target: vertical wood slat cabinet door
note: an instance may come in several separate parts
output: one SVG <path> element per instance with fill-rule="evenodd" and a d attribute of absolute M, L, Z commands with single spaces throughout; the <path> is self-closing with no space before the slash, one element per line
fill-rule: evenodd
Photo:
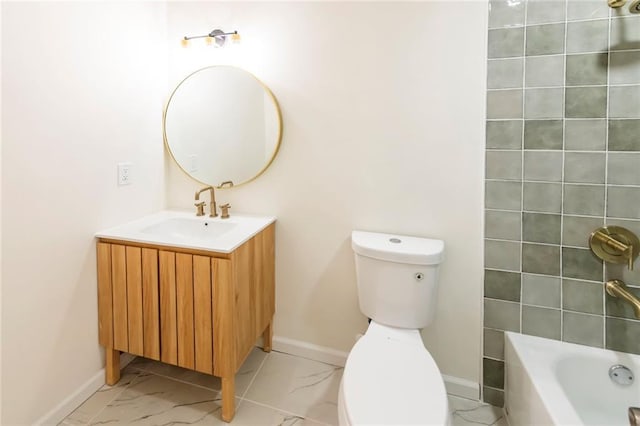
<path fill-rule="evenodd" d="M 213 339 L 214 375 L 221 377 L 232 377 L 235 373 L 236 353 L 236 349 L 234 332 L 235 322 L 233 314 L 234 306 L 235 292 L 232 281 L 232 269 L 230 260 L 211 258 L 212 269 L 213 323 Z"/>
<path fill-rule="evenodd" d="M 213 374 L 213 351 L 212 300 L 211 257 L 193 255 L 194 310 L 195 354 L 195 368 L 197 371 L 209 374 Z"/>
<path fill-rule="evenodd" d="M 142 264 L 141 249 L 137 247 L 126 246 L 127 298 L 128 326 L 128 338 L 129 348 L 128 352 L 134 355 L 144 356 L 143 320 L 143 305 L 142 282 Z"/>
<path fill-rule="evenodd" d="M 188 254 L 176 253 L 176 283 L 177 313 L 178 365 L 185 368 L 191 369 L 195 369 L 194 340 L 194 325 L 193 274 L 193 256 Z"/>
<path fill-rule="evenodd" d="M 160 326 L 159 311 L 158 252 L 154 249 L 142 248 L 142 286 L 143 308 L 143 317 L 144 357 L 149 359 L 160 360 Z"/>
<path fill-rule="evenodd" d="M 253 279 L 254 275 L 253 266 L 253 260 L 255 256 L 255 245 L 256 237 L 253 237 L 235 250 L 232 256 L 232 276 L 229 282 L 233 284 L 235 293 L 232 303 L 232 309 L 228 314 L 234 316 L 234 332 L 236 352 L 237 359 L 233 363 L 241 364 L 247 352 L 254 344 L 257 337 L 256 328 L 256 313 L 253 287 L 255 283 Z"/>
<path fill-rule="evenodd" d="M 126 352 L 128 352 L 128 323 L 127 300 L 126 263 L 126 255 L 125 246 L 113 244 L 111 247 L 111 265 L 113 300 L 114 349 Z"/>
<path fill-rule="evenodd" d="M 111 270 L 111 245 L 106 243 L 98 243 L 96 248 L 97 252 L 97 260 L 98 278 L 97 276 L 98 290 L 99 344 L 106 348 L 113 348 L 113 301 Z"/>
<path fill-rule="evenodd" d="M 261 256 L 261 263 L 257 269 L 257 274 L 263 277 L 263 286 L 262 293 L 258 299 L 262 301 L 262 317 L 263 325 L 271 322 L 275 313 L 275 224 L 271 224 L 263 233 Z"/>
<path fill-rule="evenodd" d="M 254 299 L 256 302 L 255 306 L 256 312 L 256 330 L 261 333 L 271 321 L 275 312 L 275 246 L 275 225 L 273 224 L 256 236 L 256 254 L 253 260 L 254 261 L 253 268 L 255 272 L 254 278 L 255 286 L 253 290 L 255 293 Z"/>
<path fill-rule="evenodd" d="M 160 311 L 160 323 L 161 331 L 160 335 L 161 347 L 161 361 L 170 364 L 177 365 L 178 361 L 177 354 L 177 333 L 176 302 L 176 272 L 175 253 L 167 251 L 159 251 Z"/>
<path fill-rule="evenodd" d="M 262 264 L 263 258 L 262 253 L 262 249 L 265 237 L 264 238 L 265 231 L 258 233 L 254 238 L 253 249 L 253 255 L 251 258 L 252 263 L 250 267 L 254 272 L 252 277 L 251 290 L 251 305 L 255 312 L 254 323 L 255 321 L 254 330 L 257 332 L 262 329 L 264 313 L 263 311 L 262 294 L 264 288 L 265 278 L 262 273 Z"/>

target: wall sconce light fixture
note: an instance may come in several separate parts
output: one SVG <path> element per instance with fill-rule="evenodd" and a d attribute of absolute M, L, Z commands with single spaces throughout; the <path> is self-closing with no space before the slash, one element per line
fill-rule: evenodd
<path fill-rule="evenodd" d="M 185 36 L 181 41 L 182 47 L 187 47 L 190 40 L 200 38 L 205 38 L 206 44 L 210 45 L 214 45 L 217 47 L 222 47 L 226 42 L 228 36 L 231 36 L 231 39 L 235 42 L 239 41 L 240 37 L 237 30 L 232 32 L 225 32 L 219 29 L 214 29 L 209 33 L 205 35 L 189 36 Z"/>

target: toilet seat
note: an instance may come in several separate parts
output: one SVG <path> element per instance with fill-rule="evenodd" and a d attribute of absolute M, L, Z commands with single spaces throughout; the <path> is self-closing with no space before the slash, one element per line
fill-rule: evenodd
<path fill-rule="evenodd" d="M 424 346 L 418 330 L 412 329 L 399 329 L 378 324 L 372 321 L 366 333 L 354 346 L 347 359 L 340 390 L 340 410 L 341 424 L 360 425 L 447 425 L 449 420 L 448 400 L 441 374 L 434 360 Z"/>

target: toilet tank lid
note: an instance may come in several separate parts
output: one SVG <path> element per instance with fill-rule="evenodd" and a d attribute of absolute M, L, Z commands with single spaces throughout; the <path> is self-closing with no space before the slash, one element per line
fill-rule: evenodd
<path fill-rule="evenodd" d="M 400 263 L 429 265 L 438 264 L 442 262 L 444 258 L 444 241 L 435 239 L 430 239 L 412 236 L 369 232 L 355 230 L 352 233 L 352 247 L 355 252 L 360 255 L 386 261 L 390 261 Z"/>

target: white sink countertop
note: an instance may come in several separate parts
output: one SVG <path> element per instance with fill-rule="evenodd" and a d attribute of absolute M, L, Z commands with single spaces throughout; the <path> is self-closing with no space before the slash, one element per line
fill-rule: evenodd
<path fill-rule="evenodd" d="M 276 220 L 274 216 L 265 216 L 238 214 L 232 214 L 229 219 L 211 218 L 207 215 L 198 217 L 192 211 L 166 210 L 111 228 L 96 233 L 94 237 L 109 239 L 182 248 L 213 251 L 223 253 L 230 253 Z"/>

